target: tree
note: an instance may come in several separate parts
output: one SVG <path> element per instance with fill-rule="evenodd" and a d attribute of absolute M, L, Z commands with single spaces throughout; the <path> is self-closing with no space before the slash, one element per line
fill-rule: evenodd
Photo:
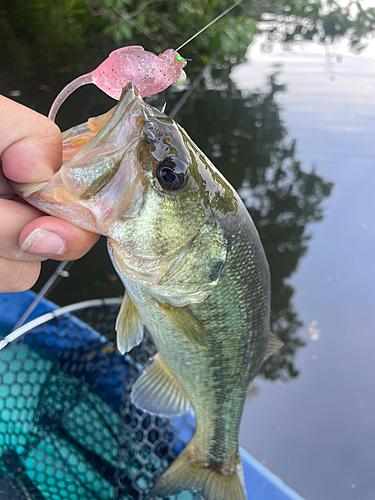
<path fill-rule="evenodd" d="M 276 40 L 285 43 L 302 39 L 330 43 L 346 36 L 354 49 L 359 50 L 365 46 L 367 36 L 375 33 L 375 8 L 363 9 L 360 1 L 350 1 L 346 7 L 342 7 L 334 0 L 272 0 L 268 1 L 244 0 L 240 5 L 198 37 L 183 53 L 192 55 L 196 61 L 199 57 L 203 63 L 221 45 L 223 52 L 243 56 L 255 33 L 266 32 L 270 43 Z M 189 0 L 174 2 L 158 0 L 86 0 L 91 12 L 105 19 L 108 24 L 104 31 L 120 43 L 138 36 L 148 39 L 148 44 L 153 50 L 162 51 L 169 47 L 176 48 L 211 21 L 233 3 L 231 0 Z"/>
<path fill-rule="evenodd" d="M 286 89 L 277 82 L 277 73 L 270 78 L 268 91 L 244 94 L 235 88 L 228 76 L 238 56 L 242 56 L 255 33 L 262 29 L 268 33 L 269 43 L 281 39 L 287 44 L 297 37 L 318 39 L 325 43 L 344 35 L 349 37 L 354 48 L 359 49 L 374 30 L 374 9 L 359 9 L 356 17 L 350 18 L 348 9 L 340 9 L 335 2 L 328 1 L 328 10 L 323 11 L 321 2 L 309 0 L 276 0 L 269 3 L 245 0 L 242 4 L 187 46 L 182 55 L 194 57 L 188 68 L 190 74 L 200 71 L 215 52 L 220 55 L 206 67 L 201 83 L 180 111 L 177 118 L 200 147 L 241 194 L 258 229 L 270 264 L 272 279 L 272 329 L 285 343 L 283 349 L 267 361 L 262 370 L 264 376 L 271 379 L 281 378 L 285 380 L 298 375 L 293 360 L 296 350 L 304 344 L 296 333 L 302 324 L 291 304 L 293 290 L 287 282 L 307 248 L 309 224 L 322 218 L 322 202 L 331 193 L 332 185 L 313 172 L 305 172 L 295 155 L 295 144 L 288 137 L 275 96 Z M 169 47 L 177 47 L 231 4 L 228 0 L 196 0 L 176 2 L 156 0 L 53 0 L 16 0 L 11 3 L 0 0 L 0 24 L 6 36 L 0 52 L 16 68 L 31 75 L 40 70 L 53 74 L 57 71 L 83 72 L 94 68 L 116 44 L 108 37 L 113 37 L 117 44 L 141 44 L 150 50 L 161 51 Z M 169 88 L 167 113 L 182 95 Z M 95 269 L 93 280 L 109 281 L 99 273 L 109 273 L 111 268 Z M 166 101 L 165 94 L 150 97 L 153 105 L 160 106 Z M 92 262 L 85 268 L 83 259 L 79 270 L 86 281 Z M 67 73 L 65 84 L 73 78 Z"/>
<path fill-rule="evenodd" d="M 3 39 L 0 49 L 1 61 L 32 76 L 38 71 L 80 72 L 87 61 L 87 55 L 91 52 L 90 63 L 100 62 L 115 45 L 140 44 L 158 53 L 168 48 L 176 48 L 232 4 L 232 0 L 184 0 L 177 2 L 161 0 L 50 0 L 0 0 L 0 23 Z M 199 71 L 220 46 L 222 56 L 228 54 L 243 57 L 255 34 L 262 32 L 267 33 L 267 42 L 270 46 L 275 40 L 287 44 L 300 39 L 311 40 L 328 44 L 344 36 L 348 38 L 353 49 L 359 51 L 366 45 L 367 38 L 375 34 L 375 8 L 363 9 L 360 1 L 350 1 L 346 7 L 342 7 L 334 0 L 245 0 L 239 5 L 183 49 L 182 55 L 194 59 L 189 66 L 190 71 Z"/>

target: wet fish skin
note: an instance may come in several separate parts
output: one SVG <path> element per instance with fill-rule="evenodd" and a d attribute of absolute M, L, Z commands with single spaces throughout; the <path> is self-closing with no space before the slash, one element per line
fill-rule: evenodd
<path fill-rule="evenodd" d="M 191 403 L 195 411 L 197 427 L 193 440 L 158 481 L 150 493 L 150 498 L 166 497 L 186 489 L 201 489 L 205 500 L 244 500 L 246 496 L 241 481 L 242 471 L 238 448 L 238 432 L 248 385 L 258 372 L 266 354 L 277 348 L 277 342 L 270 343 L 269 319 L 270 313 L 270 280 L 268 266 L 258 234 L 248 212 L 236 192 L 192 141 L 181 127 L 161 112 L 144 103 L 133 87 L 129 84 L 114 112 L 108 114 L 108 121 L 98 118 L 99 133 L 72 157 L 51 180 L 38 191 L 36 187 L 14 185 L 18 193 L 43 211 L 62 217 L 79 226 L 108 236 L 110 255 L 127 291 L 117 324 L 122 347 L 129 349 L 140 341 L 140 324 L 149 328 L 159 354 L 134 385 L 132 395 L 134 404 L 150 412 L 170 416 L 184 413 Z M 173 162 L 175 171 L 184 176 L 183 187 L 174 191 L 163 186 L 158 172 L 166 160 Z M 66 135 L 66 146 L 73 142 L 77 150 L 77 138 L 70 130 Z M 88 138 L 87 128 L 80 126 L 79 145 L 84 133 Z M 134 316 L 134 321 L 129 321 L 129 314 Z"/>
<path fill-rule="evenodd" d="M 197 424 L 196 433 L 192 442 L 182 455 L 188 454 L 186 461 L 199 467 L 209 463 L 208 470 L 219 471 L 232 468 L 233 476 L 241 467 L 238 452 L 238 432 L 248 385 L 258 372 L 263 361 L 268 341 L 269 315 L 269 280 L 268 269 L 261 247 L 257 245 L 258 236 L 246 213 L 236 223 L 228 215 L 225 226 L 230 227 L 227 259 L 223 273 L 215 290 L 202 302 L 190 305 L 191 310 L 204 326 L 210 347 L 203 349 L 179 334 L 155 303 L 149 291 L 133 282 L 124 280 L 126 288 L 144 323 L 151 333 L 160 356 L 187 393 L 195 412 Z M 193 482 L 199 473 L 186 465 L 189 475 L 185 474 L 180 484 L 175 485 L 177 460 L 163 475 L 153 494 L 164 497 L 178 493 L 182 485 L 187 489 L 203 486 Z M 225 482 L 222 488 L 223 494 L 204 491 L 204 497 L 209 500 L 246 498 L 242 492 L 235 496 L 231 489 L 225 491 Z M 228 481 L 228 488 L 232 488 L 232 482 Z"/>

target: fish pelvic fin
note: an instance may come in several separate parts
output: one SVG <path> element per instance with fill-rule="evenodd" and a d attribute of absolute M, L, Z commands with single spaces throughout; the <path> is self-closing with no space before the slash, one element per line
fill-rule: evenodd
<path fill-rule="evenodd" d="M 276 352 L 277 350 L 281 348 L 284 344 L 281 340 L 272 333 L 270 333 L 268 346 L 265 354 L 264 359 L 265 360 Z"/>
<path fill-rule="evenodd" d="M 125 292 L 122 304 L 116 321 L 117 341 L 117 347 L 121 354 L 124 354 L 140 343 L 143 338 L 144 330 L 139 313 L 135 307 L 128 294 Z"/>
<path fill-rule="evenodd" d="M 159 478 L 151 489 L 147 497 L 149 499 L 166 498 L 184 491 L 191 490 L 200 490 L 205 500 L 247 500 L 247 496 L 243 485 L 243 472 L 241 458 L 236 459 L 233 463 L 225 464 L 221 469 L 196 461 L 192 459 L 194 444 L 194 439 L 188 446 Z"/>
<path fill-rule="evenodd" d="M 165 365 L 159 354 L 155 354 L 151 363 L 133 385 L 131 395 L 131 400 L 133 404 L 139 408 L 149 413 L 170 418 L 185 414 L 189 410 L 190 404 L 187 394 Z"/>

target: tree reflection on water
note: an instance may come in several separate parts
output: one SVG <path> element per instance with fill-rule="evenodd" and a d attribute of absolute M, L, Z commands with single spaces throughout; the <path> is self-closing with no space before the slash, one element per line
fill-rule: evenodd
<path fill-rule="evenodd" d="M 322 202 L 331 194 L 332 184 L 316 174 L 314 169 L 307 173 L 296 157 L 295 142 L 288 137 L 288 132 L 282 120 L 277 95 L 287 90 L 278 81 L 278 70 L 271 76 L 266 90 L 246 93 L 239 91 L 228 77 L 237 59 L 221 54 L 213 68 L 207 67 L 200 85 L 192 94 L 179 112 L 177 119 L 228 180 L 240 193 L 258 229 L 270 266 L 272 282 L 272 331 L 286 343 L 281 350 L 264 363 L 261 374 L 266 378 L 288 380 L 299 375 L 294 360 L 296 351 L 305 344 L 297 334 L 302 324 L 292 304 L 293 289 L 287 281 L 295 270 L 308 245 L 308 226 L 323 217 Z M 46 19 L 52 19 L 60 28 L 51 46 L 48 30 L 40 19 L 39 1 L 33 0 L 25 14 L 20 1 L 12 7 L 3 8 L 0 23 L 12 35 L 3 46 L 1 52 L 5 61 L 12 64 L 12 71 L 2 68 L 3 89 L 22 88 L 21 102 L 39 111 L 44 111 L 61 88 L 77 74 L 77 65 L 81 73 L 91 70 L 114 46 L 113 41 L 105 40 L 99 35 L 106 22 L 85 10 L 83 0 L 77 0 L 70 19 L 71 29 L 63 30 L 68 17 L 59 14 L 64 4 L 59 2 L 59 8 L 50 10 Z M 104 244 L 98 246 L 71 269 L 71 279 L 63 282 L 49 297 L 61 304 L 99 296 L 112 296 L 122 292 L 107 257 Z M 98 93 L 99 97 L 87 102 L 81 97 L 93 95 L 91 88 L 79 93 L 81 100 L 73 96 L 67 100 L 58 121 L 69 116 L 70 126 L 88 118 L 82 114 L 94 116 L 108 110 L 108 98 Z M 211 34 L 216 34 L 214 40 L 207 33 L 198 40 L 199 53 L 187 68 L 188 75 L 193 76 L 201 69 L 221 40 L 223 25 L 234 20 L 230 17 L 221 25 L 217 25 Z M 161 95 L 151 97 L 150 102 L 160 108 L 167 100 L 167 114 L 181 96 L 181 92 L 171 89 Z M 46 82 L 51 88 L 48 104 L 46 93 L 37 91 L 39 84 Z M 138 33 L 136 42 L 149 48 L 150 40 Z M 49 275 L 54 264 L 45 264 L 44 276 Z M 23 30 L 17 29 L 30 24 L 27 41 Z M 50 56 L 41 58 L 43 51 L 48 45 Z M 123 40 L 120 45 L 131 45 L 135 40 Z M 180 23 L 186 25 L 188 19 L 184 16 Z M 33 57 L 29 57 L 30 47 L 34 48 Z M 96 38 L 100 42 L 90 47 Z M 236 40 L 242 37 L 237 33 Z M 12 72 L 19 65 L 18 71 Z"/>
<path fill-rule="evenodd" d="M 323 218 L 322 202 L 331 194 L 332 183 L 325 180 L 313 170 L 306 172 L 296 157 L 296 142 L 288 138 L 288 132 L 280 116 L 280 107 L 276 99 L 277 94 L 286 91 L 285 86 L 277 83 L 278 75 L 277 70 L 269 79 L 267 91 L 242 94 L 226 77 L 226 90 L 223 91 L 223 79 L 218 79 L 217 90 L 200 90 L 177 118 L 204 152 L 212 159 L 217 167 L 239 192 L 253 219 L 259 232 L 270 265 L 272 294 L 271 313 L 271 329 L 285 344 L 282 349 L 265 362 L 261 371 L 262 376 L 272 380 L 281 379 L 285 381 L 298 376 L 298 370 L 293 362 L 297 349 L 306 345 L 297 333 L 302 324 L 292 304 L 294 290 L 287 281 L 296 269 L 300 258 L 306 253 L 309 238 L 308 225 Z M 213 76 L 218 77 L 221 72 L 213 70 Z"/>

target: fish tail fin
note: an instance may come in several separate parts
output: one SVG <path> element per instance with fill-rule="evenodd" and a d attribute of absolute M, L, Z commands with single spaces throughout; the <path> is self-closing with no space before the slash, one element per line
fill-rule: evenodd
<path fill-rule="evenodd" d="M 241 459 L 239 458 L 230 464 L 225 464 L 220 470 L 192 460 L 191 455 L 193 443 L 190 443 L 188 447 L 184 450 L 163 474 L 159 478 L 148 494 L 148 499 L 165 498 L 187 490 L 201 490 L 204 500 L 246 500 L 247 496 L 244 489 L 243 473 Z"/>

